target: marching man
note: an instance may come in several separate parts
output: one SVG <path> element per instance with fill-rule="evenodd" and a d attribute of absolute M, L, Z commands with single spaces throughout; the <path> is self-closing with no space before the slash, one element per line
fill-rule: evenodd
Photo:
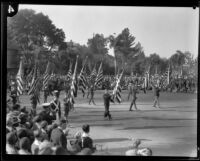
<path fill-rule="evenodd" d="M 129 111 L 132 111 L 132 107 L 134 104 L 135 110 L 138 110 L 136 106 L 136 98 L 137 100 L 136 94 L 139 93 L 137 89 L 137 86 L 132 83 L 131 85 L 132 87 L 132 92 L 131 93 L 132 97 L 132 101 L 130 106 Z"/>
<path fill-rule="evenodd" d="M 61 104 L 59 100 L 59 91 L 55 90 L 53 93 L 53 97 L 54 97 L 50 104 L 51 104 L 51 111 L 53 115 L 54 118 L 58 121 L 61 117 Z"/>
<path fill-rule="evenodd" d="M 110 95 L 108 89 L 105 89 L 105 94 L 103 96 L 105 109 L 104 116 L 105 119 L 107 116 L 110 121 L 112 119 L 111 115 L 109 111 L 110 102 L 114 102 L 113 98 L 112 100 L 112 95 Z"/>

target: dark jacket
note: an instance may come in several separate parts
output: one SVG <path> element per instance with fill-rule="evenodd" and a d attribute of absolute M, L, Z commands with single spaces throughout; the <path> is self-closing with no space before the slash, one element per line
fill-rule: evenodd
<path fill-rule="evenodd" d="M 110 100 L 112 102 L 114 102 L 110 94 L 108 93 L 107 93 L 103 95 L 104 103 L 105 107 L 108 108 L 109 108 L 110 104 Z"/>
<path fill-rule="evenodd" d="M 53 129 L 51 133 L 51 139 L 50 137 L 51 142 L 55 145 L 53 146 L 62 146 L 65 150 L 67 147 L 67 139 L 63 131 L 57 127 L 58 128 Z"/>

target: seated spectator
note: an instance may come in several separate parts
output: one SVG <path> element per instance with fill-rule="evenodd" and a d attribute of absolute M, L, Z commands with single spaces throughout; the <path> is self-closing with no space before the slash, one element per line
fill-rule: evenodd
<path fill-rule="evenodd" d="M 31 145 L 29 144 L 31 144 L 29 138 L 28 137 L 24 137 L 20 139 L 19 144 L 20 150 L 18 152 L 19 154 L 26 155 L 31 155 L 30 151 L 31 147 L 30 149 Z"/>
<path fill-rule="evenodd" d="M 8 120 L 13 117 L 18 117 L 20 113 L 19 109 L 20 111 L 20 105 L 19 104 L 15 104 L 14 106 L 13 104 L 11 111 L 8 113 L 7 114 L 6 119 Z"/>
<path fill-rule="evenodd" d="M 17 142 L 17 137 L 15 132 L 9 132 L 8 134 L 7 132 L 6 139 L 6 153 L 9 154 L 18 154 L 17 150 L 15 146 Z"/>
<path fill-rule="evenodd" d="M 60 146 L 58 146 L 55 150 L 54 154 L 57 155 L 71 155 L 73 153 L 71 153 L 67 150 Z"/>
<path fill-rule="evenodd" d="M 38 155 L 52 155 L 54 151 L 52 149 L 52 145 L 49 141 L 45 140 L 39 145 L 39 150 Z"/>
<path fill-rule="evenodd" d="M 131 150 L 126 151 L 125 155 L 128 156 L 151 156 L 152 154 L 152 153 L 151 149 L 147 148 L 143 148 L 139 149 L 139 144 L 140 146 L 141 142 L 139 139 L 133 139 L 133 146 Z"/>
<path fill-rule="evenodd" d="M 35 139 L 31 146 L 31 151 L 33 155 L 37 155 L 39 151 L 39 147 L 42 142 L 44 138 L 43 138 L 41 130 L 36 130 L 35 129 L 34 134 Z"/>
<path fill-rule="evenodd" d="M 83 133 L 82 131 L 81 137 L 79 132 L 79 136 L 78 133 L 76 137 L 78 138 L 77 141 L 78 139 L 78 143 L 81 148 L 81 149 L 88 148 L 90 149 L 92 153 L 95 151 L 95 147 L 93 145 L 93 140 L 91 139 L 89 134 L 90 130 L 90 126 L 86 124 L 82 126 Z"/>
<path fill-rule="evenodd" d="M 17 128 L 19 125 L 19 119 L 16 117 L 10 117 L 10 118 L 6 120 L 6 128 L 7 132 L 11 132 L 16 130 L 16 126 Z"/>
<path fill-rule="evenodd" d="M 58 127 L 52 130 L 51 134 L 51 138 L 50 139 L 53 144 L 54 147 L 56 147 L 60 146 L 64 148 L 65 149 L 67 149 L 67 139 L 65 134 L 63 130 L 65 130 L 67 125 L 67 121 L 65 119 L 61 119 L 58 124 Z"/>
<path fill-rule="evenodd" d="M 92 155 L 93 151 L 89 148 L 85 148 L 80 151 L 82 152 L 78 152 L 77 155 Z"/>
<path fill-rule="evenodd" d="M 47 140 L 49 140 L 48 134 L 47 131 L 48 122 L 46 121 L 42 121 L 40 125 L 40 129 L 42 133 L 43 138 Z"/>
<path fill-rule="evenodd" d="M 34 117 L 33 120 L 33 125 L 32 129 L 33 131 L 41 128 L 40 125 L 40 124 L 42 120 L 40 116 L 38 115 Z"/>

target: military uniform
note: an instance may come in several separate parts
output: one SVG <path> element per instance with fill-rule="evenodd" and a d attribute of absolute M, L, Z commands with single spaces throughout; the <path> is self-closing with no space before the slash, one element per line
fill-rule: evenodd
<path fill-rule="evenodd" d="M 132 111 L 132 107 L 134 104 L 135 109 L 138 110 L 136 106 L 136 98 L 137 100 L 136 94 L 139 93 L 137 89 L 137 88 L 132 86 L 132 100 L 129 111 Z"/>
<path fill-rule="evenodd" d="M 92 101 L 94 105 L 96 105 L 94 101 L 94 89 L 93 85 L 90 89 L 90 96 L 91 96 L 89 101 L 89 105 Z"/>
<path fill-rule="evenodd" d="M 41 120 L 45 120 L 49 123 L 47 124 L 52 124 L 53 120 L 55 120 L 55 119 L 51 113 L 50 110 L 50 103 L 47 103 L 43 104 L 43 106 L 44 110 L 39 113 L 39 118 L 40 116 Z"/>
<path fill-rule="evenodd" d="M 103 96 L 105 109 L 104 116 L 105 117 L 107 117 L 108 115 L 110 121 L 111 118 L 112 119 L 111 115 L 109 111 L 110 101 L 113 102 L 114 102 L 111 95 L 109 93 L 105 93 Z"/>

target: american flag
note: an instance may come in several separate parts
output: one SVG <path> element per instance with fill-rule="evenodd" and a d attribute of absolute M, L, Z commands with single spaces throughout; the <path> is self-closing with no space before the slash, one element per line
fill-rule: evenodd
<path fill-rule="evenodd" d="M 89 84 L 91 85 L 95 83 L 95 81 L 97 73 L 96 68 L 96 63 L 89 77 Z"/>
<path fill-rule="evenodd" d="M 17 94 L 18 96 L 22 94 L 23 92 L 23 88 L 24 82 L 22 78 L 23 76 L 23 63 L 21 58 L 20 63 L 20 64 L 18 72 L 16 76 L 17 88 Z"/>
<path fill-rule="evenodd" d="M 99 67 L 98 72 L 96 77 L 94 86 L 95 86 L 99 87 L 102 83 L 103 79 L 103 75 L 102 62 L 101 63 Z"/>
<path fill-rule="evenodd" d="M 114 98 L 117 98 L 115 99 L 119 102 L 117 103 L 121 103 L 121 93 L 120 95 L 121 91 L 120 82 L 124 71 L 124 69 L 118 78 L 117 77 L 116 84 L 113 90 L 113 94 Z"/>
<path fill-rule="evenodd" d="M 77 55 L 76 62 L 73 75 L 72 78 L 70 89 L 70 103 L 73 104 L 75 103 L 75 100 L 74 100 L 77 94 L 77 84 L 76 75 L 77 65 L 78 57 Z"/>
<path fill-rule="evenodd" d="M 50 70 L 50 62 L 48 62 L 45 73 L 44 72 L 43 81 L 43 88 L 45 88 L 48 84 L 49 80 L 51 79 L 51 75 L 49 74 Z"/>
<path fill-rule="evenodd" d="M 79 79 L 79 87 L 81 90 L 84 95 L 85 93 L 87 81 L 85 69 L 85 65 L 87 60 L 87 56 L 86 59 L 79 75 L 78 81 Z"/>
<path fill-rule="evenodd" d="M 67 81 L 71 81 L 72 77 L 72 63 L 70 61 L 70 65 L 67 75 Z"/>
<path fill-rule="evenodd" d="M 37 100 L 39 101 L 39 94 L 41 87 L 41 80 L 40 73 L 39 69 L 37 65 L 35 65 L 34 69 L 34 73 L 32 79 L 32 81 L 30 89 L 28 93 L 28 95 L 33 95 L 37 96 Z"/>

